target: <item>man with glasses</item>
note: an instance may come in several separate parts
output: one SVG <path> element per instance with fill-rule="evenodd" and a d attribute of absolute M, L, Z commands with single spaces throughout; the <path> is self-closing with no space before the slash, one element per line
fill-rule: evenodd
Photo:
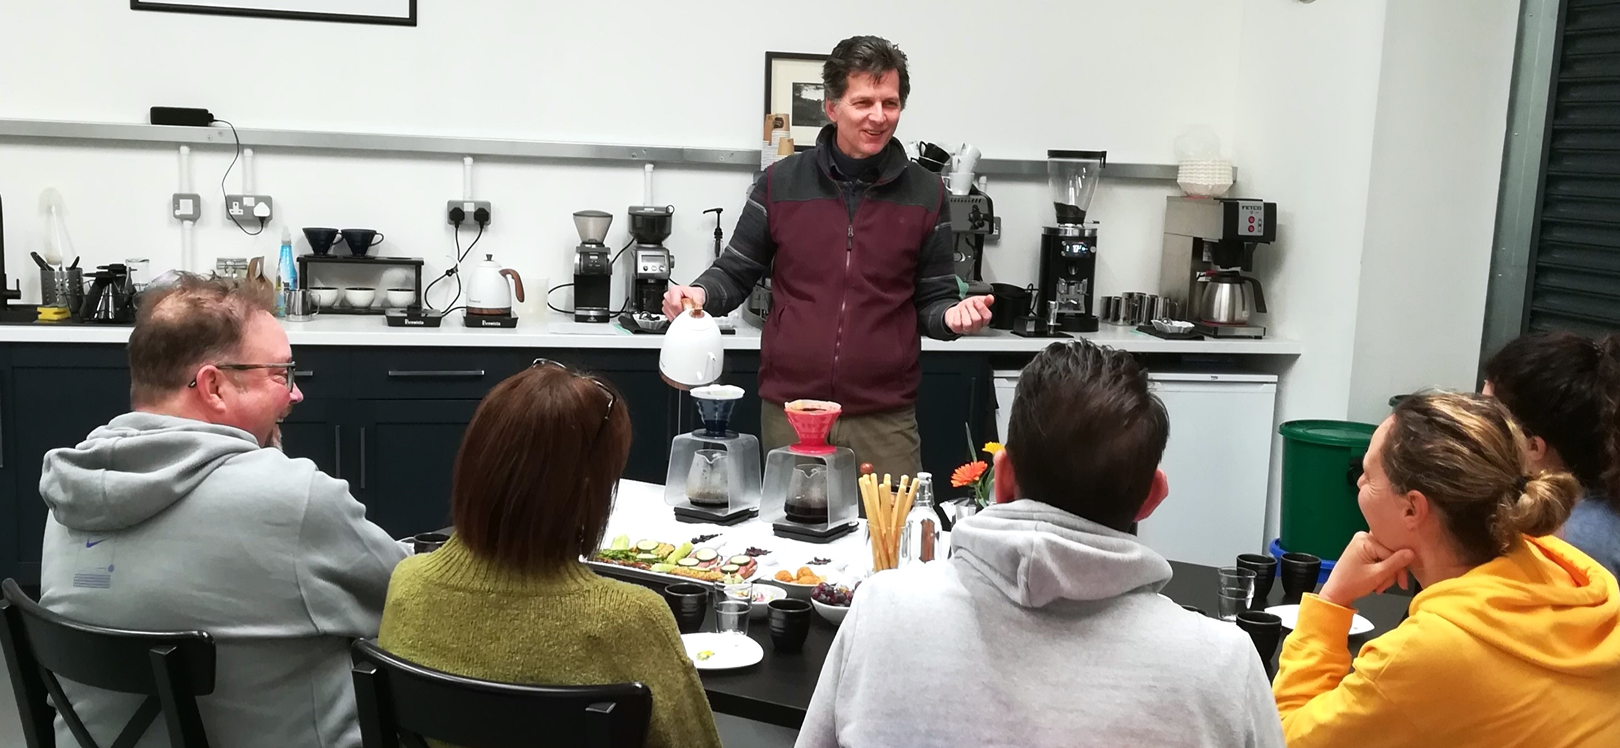
<path fill-rule="evenodd" d="M 304 745 L 356 748 L 360 745 L 347 651 L 351 638 L 376 636 L 391 570 L 405 555 L 403 548 L 365 518 L 365 508 L 349 494 L 347 483 L 322 474 L 309 460 L 288 458 L 279 447 L 279 423 L 302 398 L 288 337 L 274 319 L 267 286 L 184 276 L 174 285 L 146 292 L 129 343 L 132 411 L 93 431 L 77 446 L 53 450 L 45 456 L 40 491 L 48 507 L 41 572 L 41 604 L 73 619 L 130 630 L 208 630 L 218 645 L 215 693 L 198 700 L 211 745 L 257 747 Z M 111 745 L 142 699 L 63 682 L 66 694 L 98 745 Z M 155 721 L 140 745 L 167 744 L 165 724 Z M 57 744 L 75 745 L 75 739 L 58 718 Z"/>

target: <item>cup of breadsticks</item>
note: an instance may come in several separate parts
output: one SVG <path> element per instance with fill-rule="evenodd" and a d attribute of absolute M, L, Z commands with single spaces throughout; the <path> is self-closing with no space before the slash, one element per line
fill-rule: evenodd
<path fill-rule="evenodd" d="M 907 516 L 911 509 L 919 485 L 909 476 L 902 476 L 898 484 L 893 483 L 890 474 L 883 474 L 881 481 L 875 473 L 864 471 L 858 480 L 862 502 L 866 512 L 872 556 L 872 567 L 874 572 L 898 568 Z"/>

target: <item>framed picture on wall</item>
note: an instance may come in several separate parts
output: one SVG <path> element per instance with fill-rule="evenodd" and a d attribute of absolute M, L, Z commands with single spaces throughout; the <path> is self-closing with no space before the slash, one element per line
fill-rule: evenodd
<path fill-rule="evenodd" d="M 133 10 L 143 10 L 337 22 L 417 26 L 416 0 L 131 0 L 130 5 Z"/>
<path fill-rule="evenodd" d="M 765 60 L 765 87 L 764 114 L 787 112 L 791 115 L 791 134 L 796 152 L 812 147 L 821 128 L 830 122 L 824 111 L 825 92 L 822 80 L 822 68 L 829 55 L 766 51 Z"/>

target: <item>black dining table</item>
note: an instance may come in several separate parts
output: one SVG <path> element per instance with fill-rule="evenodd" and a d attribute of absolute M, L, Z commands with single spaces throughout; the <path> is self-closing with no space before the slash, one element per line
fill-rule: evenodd
<path fill-rule="evenodd" d="M 793 654 L 776 653 L 770 640 L 768 623 L 762 620 L 750 621 L 748 635 L 764 648 L 764 660 L 750 667 L 720 671 L 699 671 L 713 712 L 798 729 L 802 724 L 825 659 L 838 629 L 818 615 L 814 615 L 803 650 Z M 1213 567 L 1171 561 L 1174 576 L 1161 593 L 1178 603 L 1211 612 L 1216 609 L 1217 570 Z M 1357 600 L 1357 611 L 1374 625 L 1372 633 L 1351 637 L 1349 645 L 1354 652 L 1367 641 L 1393 629 L 1404 618 L 1410 597 L 1396 589 Z M 1269 604 L 1278 604 L 1283 596 L 1280 583 L 1273 585 Z M 663 586 L 627 575 L 623 579 L 659 590 Z M 712 605 L 702 630 L 713 630 Z M 608 571 L 597 571 L 610 576 L 620 576 Z"/>

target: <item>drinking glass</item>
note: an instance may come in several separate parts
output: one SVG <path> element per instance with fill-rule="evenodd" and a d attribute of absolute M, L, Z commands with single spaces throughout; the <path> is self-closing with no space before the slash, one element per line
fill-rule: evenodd
<path fill-rule="evenodd" d="M 734 599 L 723 595 L 715 607 L 716 629 L 718 633 L 747 635 L 748 625 L 751 602 Z"/>
<path fill-rule="evenodd" d="M 1247 609 L 1253 597 L 1256 575 L 1254 570 L 1235 567 L 1222 567 L 1218 571 L 1218 618 L 1223 621 L 1235 621 L 1239 613 Z"/>

